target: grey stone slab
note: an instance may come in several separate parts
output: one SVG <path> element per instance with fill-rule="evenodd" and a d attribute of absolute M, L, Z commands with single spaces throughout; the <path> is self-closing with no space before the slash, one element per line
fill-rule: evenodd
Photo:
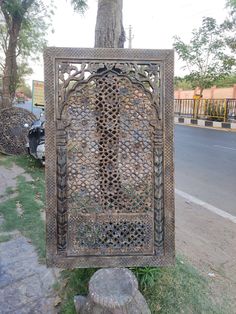
<path fill-rule="evenodd" d="M 52 284 L 55 283 L 55 279 L 56 280 L 54 275 L 50 269 L 49 270 L 42 272 L 39 275 L 39 281 L 40 279 L 42 289 L 49 294 L 53 292 Z"/>
<path fill-rule="evenodd" d="M 10 284 L 14 281 L 14 278 L 10 275 L 12 274 L 7 273 L 5 269 L 0 265 L 0 289 Z"/>
<path fill-rule="evenodd" d="M 9 241 L 4 243 L 0 243 L 0 314 L 48 314 L 55 313 L 53 289 L 52 287 L 56 280 L 58 272 L 48 268 L 44 265 L 39 263 L 37 254 L 33 246 L 29 243 L 27 239 L 19 235 L 18 237 Z"/>
<path fill-rule="evenodd" d="M 58 312 L 56 308 L 54 306 L 54 298 L 49 298 L 42 298 L 37 300 L 37 301 L 25 304 L 24 306 L 17 307 L 17 308 L 8 312 L 5 312 L 5 311 L 2 313 L 0 308 L 0 314 L 57 314 Z"/>
<path fill-rule="evenodd" d="M 1 264 L 5 264 L 9 265 L 18 261 L 25 260 L 23 259 L 35 258 L 37 261 L 37 254 L 33 246 L 29 244 L 29 243 L 26 238 L 22 237 L 19 237 L 14 239 L 7 242 L 0 243 L 0 260 Z"/>
<path fill-rule="evenodd" d="M 39 300 L 39 302 L 31 308 L 30 314 L 45 314 L 45 313 L 49 314 L 53 314 L 58 313 L 58 312 L 54 306 L 54 298 L 43 298 Z"/>
<path fill-rule="evenodd" d="M 34 260 L 35 259 L 29 258 L 31 259 L 26 259 L 12 263 L 9 266 L 5 263 L 3 267 L 2 268 L 4 273 L 10 277 L 13 278 L 14 281 L 18 281 L 22 279 L 33 275 L 37 273 L 35 270 L 37 266 L 37 265 Z M 1 261 L 0 263 L 0 268 L 1 266 Z"/>
<path fill-rule="evenodd" d="M 5 309 L 6 313 L 15 311 L 17 308 L 22 307 L 28 305 L 26 304 L 34 303 L 39 299 L 37 298 L 42 298 L 43 294 L 43 293 L 39 280 L 38 276 L 32 276 L 11 284 L 4 288 L 1 292 L 1 297 L 2 301 L 1 306 Z"/>

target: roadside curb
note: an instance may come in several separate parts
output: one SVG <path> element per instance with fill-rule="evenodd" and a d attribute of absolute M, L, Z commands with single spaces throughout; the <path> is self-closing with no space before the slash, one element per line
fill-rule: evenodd
<path fill-rule="evenodd" d="M 219 128 L 227 129 L 236 130 L 236 122 L 224 122 L 212 121 L 197 119 L 188 118 L 180 117 L 174 117 L 174 122 L 176 123 L 189 125 L 193 125 L 202 127 Z"/>

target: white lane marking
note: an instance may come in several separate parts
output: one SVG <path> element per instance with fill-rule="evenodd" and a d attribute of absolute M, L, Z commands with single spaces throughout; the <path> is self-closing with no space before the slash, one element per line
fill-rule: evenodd
<path fill-rule="evenodd" d="M 197 198 L 189 194 L 177 189 L 175 189 L 175 193 L 180 196 L 186 199 L 191 202 L 201 206 L 210 211 L 224 218 L 229 220 L 234 223 L 236 223 L 236 216 L 234 216 L 221 209 L 218 208 Z"/>
<path fill-rule="evenodd" d="M 223 146 L 219 145 L 214 145 L 212 146 L 226 149 L 235 150 L 236 152 L 236 148 L 228 147 Z"/>

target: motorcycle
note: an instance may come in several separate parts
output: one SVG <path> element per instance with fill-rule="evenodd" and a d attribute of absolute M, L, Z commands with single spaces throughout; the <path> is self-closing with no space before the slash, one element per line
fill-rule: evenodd
<path fill-rule="evenodd" d="M 45 121 L 46 120 L 42 119 L 42 114 L 41 114 L 39 119 L 33 122 L 28 132 L 28 144 L 27 142 L 26 146 L 28 149 L 29 154 L 33 156 L 34 158 L 39 160 L 42 164 L 43 165 L 45 165 Z M 27 124 L 23 126 L 27 128 L 30 126 Z"/>

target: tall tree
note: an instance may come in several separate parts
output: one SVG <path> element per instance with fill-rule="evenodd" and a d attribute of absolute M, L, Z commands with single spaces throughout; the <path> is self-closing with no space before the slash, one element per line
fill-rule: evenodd
<path fill-rule="evenodd" d="M 204 89 L 213 86 L 217 80 L 230 74 L 232 69 L 235 64 L 235 58 L 225 53 L 225 49 L 226 45 L 224 36 L 222 34 L 222 27 L 218 26 L 215 19 L 208 17 L 203 19 L 202 26 L 198 29 L 192 31 L 192 38 L 189 44 L 184 43 L 178 36 L 174 36 L 174 46 L 180 58 L 184 61 L 185 65 L 184 68 L 190 73 L 184 77 L 190 81 L 193 87 L 199 87 L 201 96 Z"/>
<path fill-rule="evenodd" d="M 227 45 L 228 45 L 233 52 L 236 52 L 236 0 L 227 0 L 226 5 L 227 10 L 228 8 L 228 15 L 226 19 L 222 25 L 222 27 L 225 32 L 225 37 Z"/>
<path fill-rule="evenodd" d="M 16 89 L 20 79 L 19 75 L 22 71 L 18 71 L 18 64 L 22 69 L 22 64 L 26 63 L 28 57 L 37 57 L 42 50 L 46 43 L 46 36 L 51 25 L 51 17 L 53 13 L 54 5 L 54 0 L 0 0 L 0 8 L 2 17 L 2 21 L 0 23 L 0 45 L 4 58 L 1 66 L 3 74 L 3 103 L 1 107 L 6 107 L 10 106 L 14 97 Z M 73 5 L 75 10 L 83 12 L 86 8 L 87 4 L 87 0 L 71 0 L 71 4 Z"/>
<path fill-rule="evenodd" d="M 16 90 L 18 82 L 17 59 L 21 58 L 21 62 L 23 62 L 22 58 L 26 57 L 33 53 L 40 51 L 45 43 L 45 35 L 48 24 L 46 20 L 50 15 L 51 13 L 49 5 L 45 5 L 42 0 L 0 0 L 0 9 L 3 18 L 1 22 L 1 46 L 5 59 L 2 65 L 3 73 L 3 102 L 2 106 L 6 107 L 10 106 Z"/>
<path fill-rule="evenodd" d="M 98 4 L 97 17 L 95 32 L 95 47 L 98 48 L 102 47 L 105 48 L 124 48 L 125 36 L 122 17 L 123 0 L 98 0 Z"/>

